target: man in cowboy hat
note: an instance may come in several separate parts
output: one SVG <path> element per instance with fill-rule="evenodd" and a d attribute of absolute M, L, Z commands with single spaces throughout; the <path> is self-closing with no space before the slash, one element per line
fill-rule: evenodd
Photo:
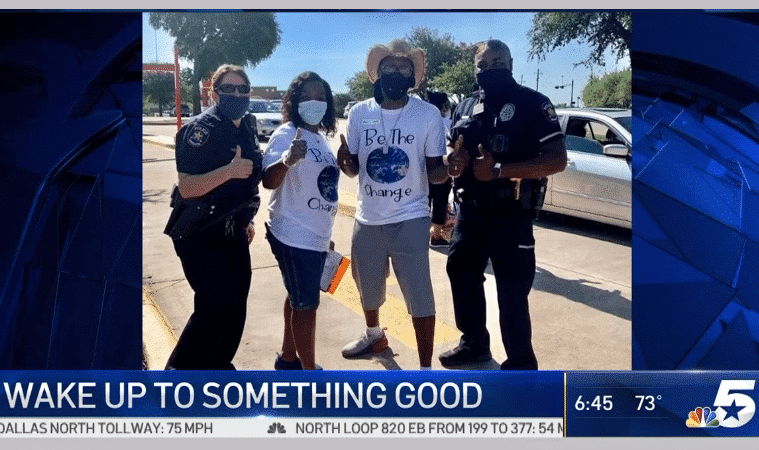
<path fill-rule="evenodd" d="M 341 169 L 350 177 L 359 176 L 358 205 L 352 240 L 352 273 L 360 293 L 367 329 L 359 339 L 346 345 L 342 352 L 346 358 L 387 350 L 388 343 L 379 321 L 379 309 L 385 299 L 386 279 L 390 258 L 414 326 L 421 369 L 431 369 L 435 315 L 435 307 L 429 269 L 429 254 L 428 245 L 430 222 L 428 199 L 428 181 L 437 184 L 461 173 L 465 164 L 454 155 L 448 165 L 444 164 L 445 146 L 444 126 L 439 112 L 434 106 L 408 94 L 408 90 L 419 86 L 425 74 L 426 63 L 424 50 L 410 48 L 404 40 L 396 40 L 387 45 L 376 45 L 370 49 L 367 59 L 368 78 L 375 84 L 375 97 L 356 104 L 350 111 L 346 138 L 342 135 L 338 158 Z"/>

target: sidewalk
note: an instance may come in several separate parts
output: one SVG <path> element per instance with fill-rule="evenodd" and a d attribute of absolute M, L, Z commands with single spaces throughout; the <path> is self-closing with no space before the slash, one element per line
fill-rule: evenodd
<path fill-rule="evenodd" d="M 538 268 L 530 301 L 535 349 L 542 369 L 567 370 L 630 370 L 631 315 L 630 246 L 547 227 L 535 226 Z M 145 136 L 143 160 L 143 238 L 144 338 L 151 370 L 162 368 L 192 309 L 193 293 L 186 281 L 170 240 L 162 231 L 169 214 L 168 197 L 176 176 L 172 137 Z M 392 274 L 388 280 L 387 301 L 381 309 L 381 325 L 386 328 L 391 350 L 351 361 L 341 357 L 340 349 L 363 332 L 365 326 L 356 287 L 348 271 L 335 295 L 323 294 L 317 316 L 317 362 L 327 370 L 371 370 L 418 369 L 418 361 L 414 332 L 397 281 Z M 234 361 L 239 369 L 271 370 L 282 339 L 282 309 L 285 293 L 279 270 L 263 234 L 268 212 L 263 206 L 256 218 L 256 236 L 251 246 L 253 278 L 243 339 Z M 437 309 L 433 369 L 442 369 L 436 356 L 458 344 L 459 333 L 455 326 L 450 289 L 445 267 L 448 252 L 430 249 L 431 274 Z M 350 241 L 356 204 L 357 180 L 342 176 L 339 184 L 340 212 L 336 218 L 333 236 L 337 250 L 350 258 Z M 475 367 L 479 369 L 496 369 L 505 356 L 499 333 L 493 275 L 486 274 L 486 291 L 488 298 L 488 326 L 494 360 Z M 268 204 L 269 192 L 261 187 L 262 206 Z"/>

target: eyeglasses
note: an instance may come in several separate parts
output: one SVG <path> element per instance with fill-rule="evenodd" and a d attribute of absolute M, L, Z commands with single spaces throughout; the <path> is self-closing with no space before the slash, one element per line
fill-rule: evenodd
<path fill-rule="evenodd" d="M 395 73 L 400 73 L 402 76 L 407 77 L 411 76 L 413 72 L 412 68 L 407 66 L 397 67 L 393 65 L 384 65 L 379 67 L 380 73 L 388 75 Z"/>
<path fill-rule="evenodd" d="M 250 91 L 250 86 L 243 84 L 244 85 L 224 84 L 220 84 L 216 89 L 216 91 L 226 94 L 233 94 L 235 90 L 242 94 L 248 94 Z"/>

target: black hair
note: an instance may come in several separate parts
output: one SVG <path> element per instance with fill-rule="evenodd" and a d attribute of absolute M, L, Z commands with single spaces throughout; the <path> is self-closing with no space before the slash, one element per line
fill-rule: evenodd
<path fill-rule="evenodd" d="M 437 107 L 439 111 L 449 110 L 451 109 L 449 99 L 446 93 L 442 92 L 427 91 L 426 93 L 427 101 Z"/>
<path fill-rule="evenodd" d="M 306 123 L 300 116 L 298 112 L 298 107 L 304 84 L 310 82 L 320 82 L 324 87 L 327 105 L 327 109 L 323 118 L 319 125 L 319 129 L 329 136 L 333 136 L 336 132 L 336 124 L 333 95 L 329 84 L 314 72 L 306 71 L 297 76 L 290 85 L 283 99 L 283 122 L 291 121 L 296 127 L 307 127 Z"/>

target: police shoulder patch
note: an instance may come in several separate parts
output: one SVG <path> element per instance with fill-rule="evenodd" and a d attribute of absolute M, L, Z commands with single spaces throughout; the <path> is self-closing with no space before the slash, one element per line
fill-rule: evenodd
<path fill-rule="evenodd" d="M 207 142 L 210 135 L 210 130 L 204 126 L 198 124 L 188 131 L 187 138 L 187 142 L 190 146 L 195 147 L 201 147 Z"/>
<path fill-rule="evenodd" d="M 550 101 L 542 103 L 541 109 L 543 113 L 548 120 L 552 122 L 558 122 L 558 117 L 554 108 L 554 107 Z"/>

